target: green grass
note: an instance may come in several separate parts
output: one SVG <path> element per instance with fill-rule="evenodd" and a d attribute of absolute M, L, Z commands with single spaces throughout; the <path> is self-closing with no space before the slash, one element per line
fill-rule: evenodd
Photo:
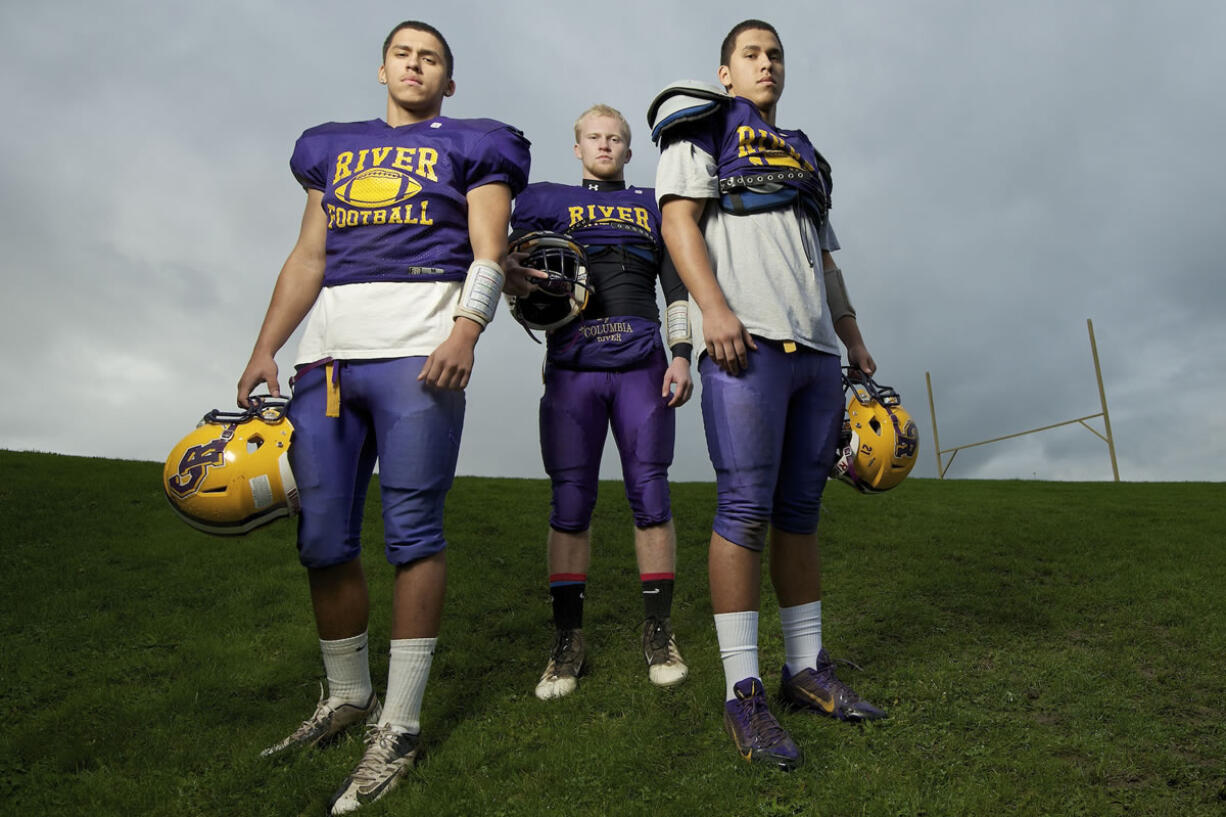
<path fill-rule="evenodd" d="M 401 790 L 362 813 L 420 815 L 1219 815 L 1226 812 L 1226 671 L 1226 484 L 1110 484 L 910 480 L 888 496 L 864 497 L 831 485 L 824 508 L 824 640 L 832 652 L 864 667 L 843 676 L 892 717 L 863 728 L 785 713 L 781 719 L 808 754 L 805 768 L 788 776 L 739 762 L 721 728 L 722 680 L 705 583 L 705 551 L 715 496 L 712 484 L 674 485 L 679 565 L 674 621 L 692 678 L 672 691 L 650 687 L 638 653 L 639 599 L 628 512 L 618 483 L 602 484 L 585 621 L 592 670 L 575 695 L 546 705 L 531 695 L 552 635 L 543 555 L 549 490 L 543 481 L 461 478 L 448 501 L 449 589 L 446 615 L 423 713 L 426 758 Z M 277 763 L 257 754 L 310 714 L 322 672 L 303 572 L 296 562 L 292 523 L 284 520 L 241 538 L 220 540 L 188 529 L 165 506 L 158 465 L 0 451 L 0 507 L 4 518 L 0 622 L 0 802 L 5 813 L 27 815 L 317 815 L 362 752 L 357 738 Z M 377 499 L 368 506 L 365 562 L 372 581 L 374 677 L 383 686 L 391 573 L 383 560 Z M 761 622 L 762 667 L 771 690 L 783 655 L 777 615 L 768 590 Z"/>

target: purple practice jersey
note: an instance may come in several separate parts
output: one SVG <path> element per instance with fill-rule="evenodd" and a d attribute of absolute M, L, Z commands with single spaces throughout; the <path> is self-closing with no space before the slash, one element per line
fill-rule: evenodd
<path fill-rule="evenodd" d="M 514 196 L 524 188 L 530 167 L 529 143 L 517 129 L 491 119 L 454 119 L 441 117 L 395 128 L 378 119 L 362 122 L 325 124 L 305 131 L 296 143 L 291 162 L 293 174 L 305 188 L 322 191 L 327 223 L 325 286 L 374 281 L 404 282 L 409 281 L 462 280 L 474 256 L 469 241 L 466 193 L 490 182 L 508 184 Z"/>
<path fill-rule="evenodd" d="M 668 303 L 687 300 L 687 293 L 666 252 L 660 234 L 660 215 L 652 188 L 627 187 L 623 181 L 585 180 L 582 186 L 534 182 L 517 197 L 511 225 L 517 233 L 541 230 L 569 234 L 586 248 L 588 259 L 588 284 L 593 294 L 580 320 L 552 331 L 548 337 L 549 361 L 565 368 L 609 370 L 631 368 L 650 358 L 660 343 L 656 283 L 658 277 Z M 674 352 L 688 358 L 691 349 L 688 343 L 678 345 Z"/>
<path fill-rule="evenodd" d="M 653 189 L 629 186 L 622 189 L 592 189 L 588 187 L 542 182 L 530 185 L 516 201 L 512 222 L 513 229 L 531 231 L 541 230 L 571 234 L 575 240 L 587 246 L 642 245 L 658 256 L 663 249 L 660 234 L 660 217 Z"/>
<path fill-rule="evenodd" d="M 829 165 L 801 130 L 788 130 L 770 125 L 761 116 L 754 104 L 743 98 L 735 97 L 708 116 L 675 128 L 669 133 L 661 147 L 677 138 L 685 139 L 711 155 L 717 162 L 722 206 L 726 211 L 742 214 L 762 211 L 790 205 L 798 196 L 806 209 L 820 225 L 830 207 L 831 178 Z"/>

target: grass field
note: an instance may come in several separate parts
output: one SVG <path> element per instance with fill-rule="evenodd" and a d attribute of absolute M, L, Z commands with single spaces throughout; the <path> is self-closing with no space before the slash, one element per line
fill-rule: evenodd
<path fill-rule="evenodd" d="M 461 478 L 448 500 L 449 604 L 423 712 L 426 758 L 400 791 L 361 812 L 375 815 L 1220 815 L 1226 813 L 1226 599 L 1226 484 L 1124 484 L 910 480 L 889 495 L 866 498 L 832 485 L 824 509 L 824 640 L 831 652 L 864 668 L 842 673 L 864 696 L 890 711 L 887 722 L 860 727 L 781 713 L 781 719 L 806 751 L 807 765 L 788 775 L 739 762 L 721 727 L 722 678 L 706 590 L 705 549 L 715 497 L 709 483 L 673 486 L 680 549 L 675 624 L 692 678 L 670 691 L 650 687 L 638 653 L 639 597 L 625 500 L 617 483 L 602 484 L 585 620 L 592 669 L 575 696 L 544 704 L 531 695 L 552 635 L 543 551 L 549 492 L 544 481 Z M 190 530 L 165 506 L 158 465 L 0 451 L 3 595 L 0 604 L 0 811 L 23 815 L 317 815 L 362 752 L 357 738 L 277 763 L 257 757 L 312 710 L 322 670 L 291 521 L 280 521 L 243 538 L 219 540 Z M 376 686 L 386 678 L 390 570 L 382 560 L 377 500 L 368 507 L 366 560 L 376 615 L 371 628 Z M 762 615 L 762 665 L 773 692 L 783 648 L 769 590 Z"/>

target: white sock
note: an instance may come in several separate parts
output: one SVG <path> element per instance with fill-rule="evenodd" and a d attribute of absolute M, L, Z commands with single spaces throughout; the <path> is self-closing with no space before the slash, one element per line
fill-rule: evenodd
<path fill-rule="evenodd" d="M 750 677 L 759 678 L 757 634 L 758 636 L 758 611 L 739 611 L 738 612 L 715 614 L 714 618 L 726 682 L 726 702 L 735 699 L 733 688 L 736 683 Z"/>
<path fill-rule="evenodd" d="M 784 641 L 786 663 L 790 673 L 794 674 L 806 668 L 816 669 L 817 656 L 822 646 L 821 635 L 821 600 L 786 608 L 780 607 L 779 611 Z"/>
<path fill-rule="evenodd" d="M 328 703 L 335 707 L 343 704 L 364 705 L 369 699 L 372 691 L 368 655 L 368 633 L 364 632 L 356 636 L 337 640 L 319 640 L 328 684 Z"/>
<path fill-rule="evenodd" d="M 415 734 L 420 733 L 420 711 L 437 638 L 417 638 L 413 639 L 393 639 L 391 643 L 388 687 L 379 726 L 390 725 L 400 730 Z"/>

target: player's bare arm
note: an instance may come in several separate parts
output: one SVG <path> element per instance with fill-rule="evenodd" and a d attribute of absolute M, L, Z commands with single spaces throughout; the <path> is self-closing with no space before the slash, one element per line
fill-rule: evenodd
<path fill-rule="evenodd" d="M 502 259 L 506 253 L 508 227 L 511 207 L 511 190 L 506 184 L 497 183 L 479 186 L 466 194 L 469 211 L 469 236 L 475 259 Z M 455 319 L 451 333 L 428 358 L 418 378 L 430 387 L 459 390 L 466 388 L 470 378 L 475 356 L 475 345 L 483 327 L 481 323 L 462 315 Z"/>
<path fill-rule="evenodd" d="M 691 296 L 702 312 L 704 340 L 707 352 L 721 369 L 734 375 L 745 369 L 748 363 L 747 350 L 757 348 L 753 339 L 729 307 L 716 280 L 699 223 L 706 201 L 679 197 L 667 197 L 661 204 L 661 228 L 663 237 L 676 268 Z"/>
<path fill-rule="evenodd" d="M 249 361 L 237 385 L 237 404 L 248 408 L 250 395 L 260 383 L 266 383 L 271 395 L 280 396 L 275 356 L 312 307 L 322 287 L 325 265 L 325 247 L 327 227 L 326 215 L 321 205 L 323 192 L 309 189 L 297 241 L 281 270 L 263 323 Z"/>
<path fill-rule="evenodd" d="M 667 405 L 671 408 L 678 408 L 688 402 L 693 392 L 693 384 L 690 361 L 683 357 L 674 357 L 664 376 L 661 396 L 669 399 Z"/>
<path fill-rule="evenodd" d="M 476 322 L 460 316 L 455 321 L 451 334 L 431 353 L 418 376 L 418 380 L 433 388 L 463 390 L 469 382 L 475 357 L 475 346 L 483 327 Z"/>
<path fill-rule="evenodd" d="M 847 350 L 849 363 L 857 367 L 871 377 L 876 372 L 876 365 L 863 340 L 856 318 L 850 315 L 842 317 L 835 322 L 834 327 L 836 333 Z M 828 270 L 833 269 L 836 265 L 831 252 L 822 250 L 823 269 Z"/>
<path fill-rule="evenodd" d="M 837 334 L 846 348 L 849 362 L 870 376 L 876 372 L 876 365 L 863 340 L 856 319 L 852 317 L 844 317 L 837 322 L 834 327 Z"/>

